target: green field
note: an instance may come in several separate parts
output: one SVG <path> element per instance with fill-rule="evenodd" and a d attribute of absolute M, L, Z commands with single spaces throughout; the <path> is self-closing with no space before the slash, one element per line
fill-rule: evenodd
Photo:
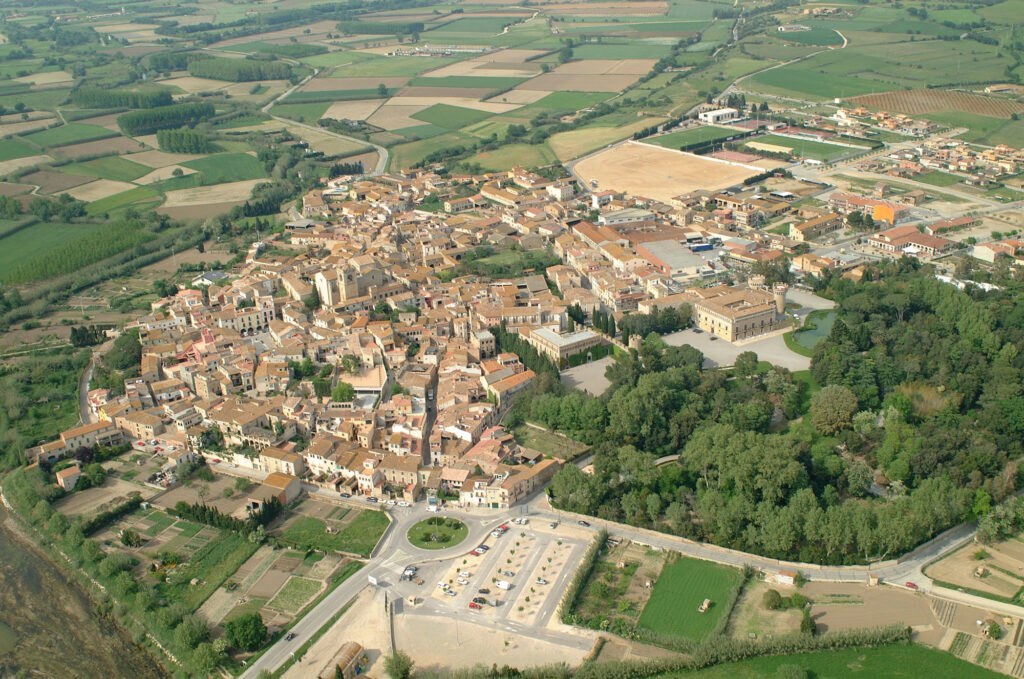
<path fill-rule="evenodd" d="M 588 43 L 574 48 L 573 55 L 575 59 L 596 59 L 607 60 L 630 59 L 659 59 L 667 55 L 670 49 L 667 44 L 632 42 L 619 44 L 611 43 L 604 43 L 600 44 Z"/>
<path fill-rule="evenodd" d="M 396 171 L 407 168 L 418 162 L 431 153 L 440 150 L 469 143 L 472 138 L 454 132 L 445 135 L 392 147 L 389 164 L 389 168 Z"/>
<path fill-rule="evenodd" d="M 657 580 L 650 598 L 639 619 L 639 625 L 656 633 L 688 638 L 697 641 L 704 639 L 715 629 L 719 621 L 728 614 L 727 608 L 733 600 L 734 593 L 742 582 L 742 575 L 738 570 L 709 562 L 682 557 L 666 564 Z M 705 599 L 711 599 L 710 609 L 701 614 L 697 609 Z"/>
<path fill-rule="evenodd" d="M 567 92 L 554 92 L 523 108 L 515 110 L 513 114 L 518 116 L 531 117 L 542 111 L 575 111 L 590 107 L 602 102 L 611 97 L 610 93 L 565 91 Z"/>
<path fill-rule="evenodd" d="M 247 153 L 228 153 L 226 154 L 217 154 L 182 163 L 183 166 L 195 170 L 203 174 L 203 183 L 207 185 L 263 178 L 267 177 L 267 173 L 260 161 Z"/>
<path fill-rule="evenodd" d="M 1010 120 L 961 112 L 946 111 L 946 112 L 922 114 L 921 117 L 953 127 L 968 127 L 969 131 L 956 137 L 965 141 L 991 145 L 1004 144 L 1020 146 L 1024 137 L 1024 120 Z"/>
<path fill-rule="evenodd" d="M 282 534 L 282 538 L 302 546 L 326 550 L 345 552 L 368 556 L 389 524 L 386 514 L 379 511 L 363 510 L 353 522 L 336 533 L 327 534 L 325 522 L 315 518 L 302 516 L 294 520 Z"/>
<path fill-rule="evenodd" d="M 428 70 L 436 69 L 459 60 L 455 58 L 428 58 L 401 56 L 392 57 L 370 56 L 362 53 L 344 52 L 333 52 L 303 60 L 307 63 L 319 66 L 335 66 L 329 77 L 382 77 L 413 76 Z"/>
<path fill-rule="evenodd" d="M 81 163 L 75 163 L 62 167 L 62 171 L 72 174 L 129 182 L 139 178 L 151 172 L 152 168 L 139 164 L 118 156 L 108 156 Z"/>
<path fill-rule="evenodd" d="M 348 101 L 366 99 L 384 99 L 376 87 L 371 89 L 334 90 L 326 91 L 295 91 L 283 100 L 284 105 L 290 105 L 314 103 L 324 103 L 329 104 L 336 101 Z M 395 96 L 399 88 L 388 88 L 387 96 Z"/>
<path fill-rule="evenodd" d="M 287 582 L 269 602 L 269 606 L 294 614 L 298 612 L 320 591 L 321 585 L 318 581 L 308 578 L 292 576 Z"/>
<path fill-rule="evenodd" d="M 411 544 L 422 549 L 433 550 L 445 549 L 456 546 L 468 536 L 468 527 L 459 520 L 452 518 L 447 519 L 435 516 L 421 521 L 412 526 L 408 532 L 408 538 Z"/>
<path fill-rule="evenodd" d="M 76 224 L 39 222 L 0 239 L 0 270 L 8 270 L 25 261 L 45 254 L 51 250 L 61 246 L 72 240 L 89 234 L 102 226 L 102 224 Z"/>
<path fill-rule="evenodd" d="M 1006 675 L 963 661 L 949 653 L 914 644 L 895 644 L 876 648 L 853 648 L 784 656 L 769 656 L 733 663 L 726 663 L 701 670 L 660 675 L 660 679 L 776 679 L 784 675 L 778 669 L 783 666 L 795 665 L 807 671 L 807 678 L 820 679 L 924 679 L 944 677 L 960 679 L 1005 679 Z"/>
<path fill-rule="evenodd" d="M 91 202 L 86 207 L 86 213 L 92 216 L 101 215 L 138 202 L 153 198 L 157 198 L 160 194 L 154 189 L 148 186 L 141 186 Z"/>
<path fill-rule="evenodd" d="M 524 423 L 514 428 L 513 433 L 516 441 L 521 445 L 541 452 L 546 455 L 563 457 L 568 455 L 570 459 L 578 456 L 589 448 L 586 444 L 566 437 L 562 435 L 529 426 Z"/>
<path fill-rule="evenodd" d="M 428 31 L 427 35 L 439 39 L 441 34 L 456 33 L 484 37 L 484 36 L 500 34 L 506 25 L 516 23 L 520 17 L 472 17 L 460 18 Z"/>
<path fill-rule="evenodd" d="M 478 163 L 484 170 L 504 170 L 516 166 L 531 168 L 548 165 L 557 161 L 556 157 L 549 147 L 543 144 L 534 145 L 526 144 L 509 144 L 494 150 L 479 153 L 469 159 L 469 163 Z"/>
<path fill-rule="evenodd" d="M 747 82 L 769 86 L 769 90 L 780 90 L 808 95 L 822 99 L 837 97 L 848 97 L 894 89 L 892 84 L 820 72 L 794 65 L 765 71 L 752 77 Z"/>
<path fill-rule="evenodd" d="M 724 140 L 742 133 L 738 131 L 714 126 L 701 126 L 701 127 L 650 137 L 643 140 L 644 142 L 672 149 L 678 149 L 683 146 L 691 144 Z"/>
<path fill-rule="evenodd" d="M 796 31 L 780 33 L 776 36 L 780 39 L 791 42 L 817 46 L 823 46 L 838 45 L 842 44 L 842 40 L 837 33 L 833 30 L 825 28 L 813 28 L 808 31 Z"/>
<path fill-rule="evenodd" d="M 952 186 L 959 183 L 963 180 L 958 176 L 938 171 L 933 171 L 914 177 L 914 180 L 936 186 Z"/>
<path fill-rule="evenodd" d="M 412 118 L 426 122 L 448 130 L 458 130 L 488 118 L 492 113 L 445 104 L 436 104 L 411 115 Z"/>
<path fill-rule="evenodd" d="M 12 160 L 17 158 L 28 157 L 42 153 L 28 144 L 18 139 L 4 139 L 0 141 L 0 161 Z"/>
<path fill-rule="evenodd" d="M 27 135 L 23 138 L 42 147 L 56 147 L 119 136 L 117 132 L 99 126 L 82 123 L 70 123 L 65 125 Z"/>
<path fill-rule="evenodd" d="M 787 137 L 778 135 L 768 134 L 747 139 L 743 142 L 751 141 L 791 148 L 793 154 L 799 157 L 820 160 L 824 162 L 829 162 L 838 158 L 860 152 L 858 149 L 845 147 L 818 141 Z"/>
<path fill-rule="evenodd" d="M 187 564 L 176 569 L 170 582 L 156 585 L 158 592 L 168 600 L 182 603 L 191 611 L 195 610 L 254 553 L 258 546 L 242 536 L 223 531 L 215 538 L 211 540 L 189 557 Z M 200 584 L 190 585 L 191 579 L 198 579 Z"/>
<path fill-rule="evenodd" d="M 504 77 L 468 76 L 451 76 L 431 77 L 423 76 L 411 78 L 407 86 L 414 87 L 460 88 L 476 88 L 494 90 L 502 90 L 511 88 L 527 80 L 527 78 L 505 76 Z"/>
<path fill-rule="evenodd" d="M 275 105 L 272 109 L 273 114 L 302 122 L 310 123 L 314 123 L 322 117 L 331 104 L 327 101 L 318 102 L 291 104 L 283 104 Z"/>

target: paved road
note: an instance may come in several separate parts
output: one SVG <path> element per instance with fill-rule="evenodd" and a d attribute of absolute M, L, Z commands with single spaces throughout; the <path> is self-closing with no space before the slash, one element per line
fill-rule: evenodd
<path fill-rule="evenodd" d="M 277 103 L 307 83 L 319 74 L 319 69 L 315 69 L 313 73 L 262 107 L 261 111 L 277 121 L 331 136 L 351 142 L 373 147 L 378 157 L 377 163 L 373 171 L 366 174 L 377 176 L 385 173 L 389 160 L 389 153 L 386 148 L 368 141 L 340 134 L 326 128 L 317 127 L 274 115 L 269 112 L 273 105 Z"/>
<path fill-rule="evenodd" d="M 78 389 L 79 393 L 80 424 L 88 424 L 93 422 L 94 418 L 89 407 L 88 398 L 89 385 L 94 371 L 95 363 L 95 356 L 90 359 L 90 361 L 87 369 L 83 374 L 80 380 Z"/>

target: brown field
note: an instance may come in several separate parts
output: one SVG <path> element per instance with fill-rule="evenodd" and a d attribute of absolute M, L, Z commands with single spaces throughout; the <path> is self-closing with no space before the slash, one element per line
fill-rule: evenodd
<path fill-rule="evenodd" d="M 367 121 L 372 124 L 387 130 L 392 130 L 426 124 L 409 116 L 431 105 L 425 102 L 419 105 L 395 105 L 387 104 L 379 108 Z"/>
<path fill-rule="evenodd" d="M 160 168 L 177 164 L 196 159 L 202 156 L 189 154 L 175 154 L 154 150 L 148 150 L 137 153 L 130 154 L 126 159 L 153 168 Z"/>
<path fill-rule="evenodd" d="M 229 203 L 236 204 L 248 199 L 253 188 L 266 180 L 262 179 L 256 179 L 222 184 L 170 191 L 166 193 L 166 201 L 163 207 L 180 207 Z M 208 215 L 214 213 L 208 211 Z"/>
<path fill-rule="evenodd" d="M 719 190 L 741 183 L 744 179 L 759 174 L 757 170 L 744 168 L 707 158 L 647 145 L 629 142 L 588 157 L 575 165 L 574 172 L 588 184 L 596 179 L 601 190 L 612 189 L 667 202 L 674 196 L 700 189 Z"/>
<path fill-rule="evenodd" d="M 1021 573 L 1024 566 L 1024 543 L 1012 538 L 1003 542 L 983 547 L 989 556 L 982 560 L 975 559 L 974 554 L 981 548 L 977 545 L 968 545 L 928 567 L 925 575 L 947 583 L 1004 597 L 1013 597 L 1024 584 L 1024 575 L 1015 577 L 994 569 L 993 565 L 1011 573 Z M 974 577 L 975 570 L 981 566 L 988 568 L 989 573 L 983 577 Z"/>
<path fill-rule="evenodd" d="M 25 83 L 37 85 L 50 85 L 69 82 L 73 79 L 70 74 L 64 71 L 50 71 L 23 76 L 14 78 L 15 81 Z"/>
<path fill-rule="evenodd" d="M 516 76 L 529 77 L 535 75 L 541 71 L 540 63 L 522 61 L 530 55 L 528 50 L 518 50 L 514 52 L 523 52 L 523 56 L 502 51 L 468 60 L 458 62 L 444 66 L 431 72 L 430 76 L 456 76 L 463 75 L 486 76 Z"/>
<path fill-rule="evenodd" d="M 485 102 L 470 97 L 444 96 L 433 97 L 424 95 L 412 96 L 404 95 L 390 99 L 388 106 L 411 106 L 428 107 L 434 104 L 445 104 L 499 114 L 513 110 L 519 107 L 518 105 L 494 101 Z M 408 88 L 411 90 L 420 88 Z"/>
<path fill-rule="evenodd" d="M 302 91 L 323 91 L 369 89 L 376 89 L 381 82 L 389 88 L 402 87 L 410 79 L 406 77 L 353 78 L 336 78 L 326 77 L 324 78 L 314 78 L 302 88 Z"/>
<path fill-rule="evenodd" d="M 494 99 L 498 99 L 503 103 L 509 103 L 521 105 L 526 105 L 531 104 L 539 100 L 552 93 L 551 91 L 541 90 L 524 89 L 522 90 L 511 90 L 495 97 Z"/>
<path fill-rule="evenodd" d="M 66 193 L 77 199 L 89 202 L 98 200 L 135 188 L 134 184 L 106 179 L 98 179 L 70 190 Z"/>
<path fill-rule="evenodd" d="M 639 75 L 598 74 L 592 75 L 557 74 L 553 72 L 537 76 L 523 85 L 529 85 L 525 89 L 538 90 L 598 92 L 618 92 L 633 84 L 639 79 Z"/>
<path fill-rule="evenodd" d="M 139 142 L 125 137 L 114 137 L 110 138 L 60 147 L 56 152 L 58 155 L 69 158 L 75 158 L 102 153 L 117 152 L 127 152 L 136 151 L 141 149 Z"/>
<path fill-rule="evenodd" d="M 101 486 L 71 493 L 54 503 L 54 509 L 66 516 L 76 516 L 93 514 L 101 505 L 108 504 L 117 505 L 116 498 L 126 498 L 133 492 L 140 492 L 143 497 L 152 496 L 154 491 L 132 483 L 108 477 Z"/>
<path fill-rule="evenodd" d="M 289 131 L 307 142 L 312 149 L 323 152 L 328 155 L 341 154 L 363 148 L 367 145 L 361 142 L 351 142 L 318 130 L 287 123 L 282 126 Z"/>
<path fill-rule="evenodd" d="M 584 60 L 566 63 L 554 69 L 552 73 L 560 75 L 601 75 L 605 74 L 628 75 L 643 75 L 649 72 L 656 60 L 648 59 L 624 59 L 622 60 Z"/>
<path fill-rule="evenodd" d="M 26 175 L 21 178 L 22 182 L 40 186 L 39 192 L 44 194 L 57 193 L 90 182 L 93 178 L 46 170 L 42 170 Z"/>
<path fill-rule="evenodd" d="M 172 178 L 175 169 L 182 169 L 182 175 L 188 175 L 196 172 L 195 170 L 177 165 L 171 165 L 155 169 L 151 172 L 133 181 L 141 185 L 150 184 L 166 180 Z"/>
<path fill-rule="evenodd" d="M 28 184 L 0 182 L 0 195 L 7 196 L 14 196 L 22 194 L 32 190 L 34 187 Z"/>
<path fill-rule="evenodd" d="M 115 113 L 88 118 L 77 121 L 83 124 L 88 124 L 100 126 L 116 131 L 120 131 L 117 125 L 117 119 L 122 113 Z"/>
<path fill-rule="evenodd" d="M 173 219 L 181 220 L 204 219 L 210 216 L 229 211 L 233 207 L 245 201 L 241 200 L 232 200 L 232 201 L 175 207 L 170 207 L 162 206 L 156 209 L 157 213 L 164 214 Z M 217 257 L 212 257 L 206 261 L 211 261 Z M 223 262 L 225 258 L 221 258 Z"/>
<path fill-rule="evenodd" d="M 357 162 L 362 162 L 365 170 L 372 170 L 376 165 L 378 158 L 378 154 L 375 152 L 368 152 L 346 157 L 344 157 L 344 162 L 352 163 Z"/>
<path fill-rule="evenodd" d="M 337 102 L 333 103 L 325 112 L 323 117 L 339 120 L 364 120 L 373 114 L 385 100 L 377 99 L 371 100 L 360 100 Z"/>
<path fill-rule="evenodd" d="M 668 9 L 668 3 L 657 1 L 634 1 L 626 3 L 589 2 L 585 3 L 547 3 L 541 2 L 535 3 L 543 5 L 546 13 L 582 16 L 652 16 L 665 15 Z"/>
<path fill-rule="evenodd" d="M 20 169 L 29 167 L 47 162 L 50 162 L 54 159 L 48 155 L 39 155 L 13 159 L 5 161 L 0 161 L 0 176 L 2 176 Z"/>
<path fill-rule="evenodd" d="M 453 97 L 479 99 L 488 95 L 494 90 L 491 88 L 470 88 L 448 87 L 414 86 L 416 87 L 405 87 L 400 90 L 396 98 L 415 97 L 420 97 L 434 99 L 445 97 Z M 394 98 L 390 101 L 394 102 Z"/>
<path fill-rule="evenodd" d="M 1024 112 L 1024 104 L 977 94 L 954 91 L 936 90 L 897 91 L 864 95 L 852 98 L 851 101 L 864 106 L 909 114 L 919 114 L 955 110 L 992 117 L 1009 119 L 1013 113 Z"/>
<path fill-rule="evenodd" d="M 40 118 L 33 120 L 13 122 L 0 124 L 0 137 L 4 137 L 33 131 L 42 130 L 52 123 L 53 119 Z"/>

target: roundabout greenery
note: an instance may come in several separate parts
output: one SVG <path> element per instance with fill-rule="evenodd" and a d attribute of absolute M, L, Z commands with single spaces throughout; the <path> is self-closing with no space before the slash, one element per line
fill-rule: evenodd
<path fill-rule="evenodd" d="M 433 517 L 419 522 L 412 526 L 408 532 L 408 539 L 412 545 L 425 549 L 444 549 L 455 546 L 465 540 L 468 534 L 468 528 L 464 523 L 455 518 Z"/>

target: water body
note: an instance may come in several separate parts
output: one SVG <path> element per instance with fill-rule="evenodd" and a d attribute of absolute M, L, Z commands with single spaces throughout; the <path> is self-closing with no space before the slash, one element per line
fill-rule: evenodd
<path fill-rule="evenodd" d="M 74 583 L 70 583 L 45 555 L 24 540 L 8 523 L 12 519 L 0 508 L 0 678 L 23 676 L 30 677 L 128 679 L 164 679 L 167 675 L 145 651 L 133 645 L 122 631 L 95 614 L 92 602 Z"/>

